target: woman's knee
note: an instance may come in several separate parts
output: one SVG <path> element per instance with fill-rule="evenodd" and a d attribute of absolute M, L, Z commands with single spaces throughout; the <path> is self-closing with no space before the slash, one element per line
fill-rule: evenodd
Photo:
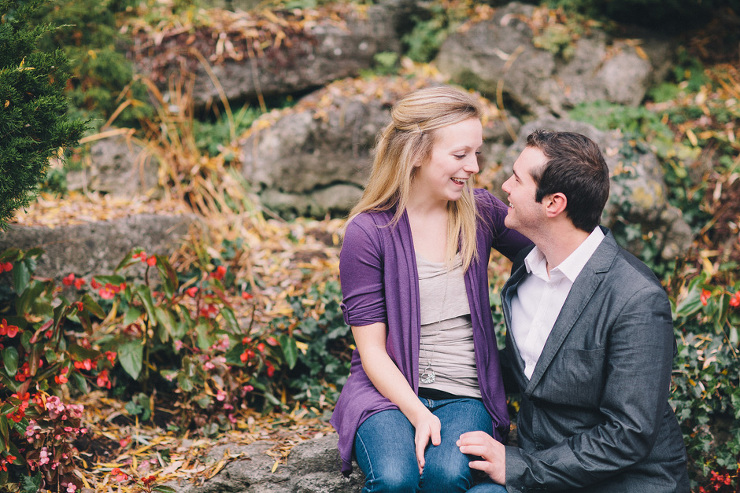
<path fill-rule="evenodd" d="M 421 487 L 422 491 L 437 492 L 441 491 L 450 492 L 463 492 L 468 490 L 472 486 L 473 482 L 472 474 L 467 461 L 451 460 L 444 461 L 435 461 L 431 463 L 428 462 L 424 469 L 421 480 Z"/>
<path fill-rule="evenodd" d="M 418 468 L 416 471 L 399 468 L 387 468 L 386 470 L 380 471 L 374 471 L 372 478 L 366 479 L 365 490 L 362 491 L 375 492 L 404 493 L 415 492 L 419 491 L 419 479 Z"/>

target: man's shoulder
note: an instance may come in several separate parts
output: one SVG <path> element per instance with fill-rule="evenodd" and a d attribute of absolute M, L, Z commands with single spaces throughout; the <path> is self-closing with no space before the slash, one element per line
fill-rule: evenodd
<path fill-rule="evenodd" d="M 646 264 L 631 253 L 617 244 L 612 235 L 608 234 L 604 240 L 605 246 L 613 248 L 614 253 L 614 259 L 609 270 L 609 277 L 612 278 L 611 282 L 617 287 L 623 289 L 637 290 L 650 287 L 663 289 L 659 280 L 653 271 Z"/>

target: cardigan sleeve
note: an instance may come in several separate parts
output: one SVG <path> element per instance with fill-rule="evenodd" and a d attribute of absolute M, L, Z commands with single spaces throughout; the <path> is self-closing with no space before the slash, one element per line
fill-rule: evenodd
<path fill-rule="evenodd" d="M 343 301 L 341 305 L 346 323 L 351 326 L 364 326 L 379 322 L 386 322 L 386 305 L 384 299 L 383 274 L 383 259 L 380 242 L 380 238 L 377 232 L 378 226 L 366 215 L 360 215 L 352 220 L 347 226 L 340 255 L 340 279 Z"/>

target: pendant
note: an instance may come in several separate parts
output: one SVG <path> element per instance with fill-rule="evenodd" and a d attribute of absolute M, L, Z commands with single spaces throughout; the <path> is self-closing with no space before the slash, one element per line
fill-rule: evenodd
<path fill-rule="evenodd" d="M 432 369 L 430 364 L 427 364 L 422 373 L 420 377 L 421 382 L 425 384 L 431 384 L 435 382 L 436 376 L 433 369 Z"/>

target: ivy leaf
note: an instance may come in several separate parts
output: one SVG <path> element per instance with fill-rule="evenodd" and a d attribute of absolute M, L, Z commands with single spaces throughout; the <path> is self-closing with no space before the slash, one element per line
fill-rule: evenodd
<path fill-rule="evenodd" d="M 133 379 L 137 379 L 142 369 L 143 363 L 143 347 L 140 341 L 130 341 L 120 346 L 118 353 L 118 358 L 123 368 Z"/>
<path fill-rule="evenodd" d="M 6 371 L 8 375 L 16 375 L 18 367 L 19 355 L 16 348 L 11 346 L 2 351 L 3 359 L 3 363 Z"/>
<path fill-rule="evenodd" d="M 285 362 L 288 364 L 289 369 L 293 369 L 297 361 L 298 356 L 298 352 L 296 342 L 293 338 L 285 334 L 281 334 L 279 337 L 279 341 L 284 357 Z"/>
<path fill-rule="evenodd" d="M 31 277 L 31 272 L 28 267 L 26 260 L 16 263 L 13 269 L 13 276 L 14 288 L 17 293 L 22 293 L 27 287 Z"/>

